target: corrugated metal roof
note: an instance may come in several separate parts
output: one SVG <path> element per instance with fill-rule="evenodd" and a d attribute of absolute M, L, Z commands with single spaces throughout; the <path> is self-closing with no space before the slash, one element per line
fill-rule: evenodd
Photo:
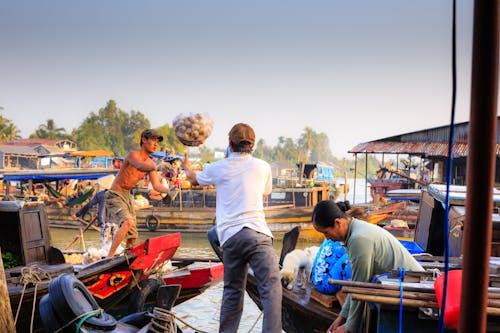
<path fill-rule="evenodd" d="M 413 142 L 440 143 L 447 144 L 450 133 L 450 125 L 425 129 L 417 131 L 401 134 L 384 138 L 371 141 L 372 142 L 405 142 L 409 143 Z M 454 124 L 454 136 L 453 141 L 457 143 L 467 143 L 469 131 L 469 122 L 464 122 Z M 497 143 L 500 143 L 500 117 L 497 117 Z"/>
<path fill-rule="evenodd" d="M 39 155 L 37 151 L 30 147 L 18 146 L 5 145 L 1 145 L 0 147 L 0 151 L 7 154 L 13 154 L 31 156 L 37 156 Z"/>
<path fill-rule="evenodd" d="M 349 153 L 375 153 L 398 154 L 410 154 L 428 156 L 447 157 L 448 153 L 448 143 L 432 143 L 410 142 L 368 142 L 356 145 L 355 147 L 349 150 Z M 454 143 L 452 150 L 453 157 L 464 157 L 468 155 L 468 143 Z M 500 144 L 496 144 L 496 155 L 500 156 Z"/>

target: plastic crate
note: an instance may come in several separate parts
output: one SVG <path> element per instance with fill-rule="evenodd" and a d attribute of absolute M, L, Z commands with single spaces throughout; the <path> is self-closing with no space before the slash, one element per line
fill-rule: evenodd
<path fill-rule="evenodd" d="M 402 245 L 408 250 L 410 254 L 419 254 L 425 251 L 416 243 L 412 241 L 399 240 Z"/>

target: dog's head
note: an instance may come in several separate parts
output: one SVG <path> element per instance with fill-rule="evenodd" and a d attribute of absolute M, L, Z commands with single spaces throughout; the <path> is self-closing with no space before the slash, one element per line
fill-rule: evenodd
<path fill-rule="evenodd" d="M 291 290 L 293 288 L 296 276 L 296 274 L 292 272 L 288 271 L 282 271 L 280 272 L 281 278 L 281 283 L 283 287 Z"/>

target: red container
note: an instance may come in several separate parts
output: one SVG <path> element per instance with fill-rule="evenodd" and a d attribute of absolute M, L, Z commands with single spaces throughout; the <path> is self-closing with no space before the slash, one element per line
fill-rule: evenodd
<path fill-rule="evenodd" d="M 446 327 L 454 329 L 458 328 L 459 315 L 460 311 L 461 288 L 462 282 L 462 270 L 450 270 L 448 274 L 447 297 L 444 312 L 444 323 Z M 437 278 L 434 283 L 435 292 L 438 303 L 442 308 L 442 299 L 443 295 L 444 279 L 445 275 L 443 274 Z"/>

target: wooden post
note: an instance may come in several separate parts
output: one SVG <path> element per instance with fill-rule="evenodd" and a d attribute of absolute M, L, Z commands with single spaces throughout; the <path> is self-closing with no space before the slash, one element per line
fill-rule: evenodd
<path fill-rule="evenodd" d="M 79 231 L 80 233 L 80 237 L 82 249 L 84 251 L 86 251 L 86 249 L 83 233 L 83 229 L 80 228 Z"/>
<path fill-rule="evenodd" d="M 0 317 L 0 332 L 12 333 L 16 332 L 8 292 L 5 272 L 4 270 L 3 261 L 1 255 L 1 249 L 0 251 L 0 309 L 0 313 L 3 313 Z"/>

